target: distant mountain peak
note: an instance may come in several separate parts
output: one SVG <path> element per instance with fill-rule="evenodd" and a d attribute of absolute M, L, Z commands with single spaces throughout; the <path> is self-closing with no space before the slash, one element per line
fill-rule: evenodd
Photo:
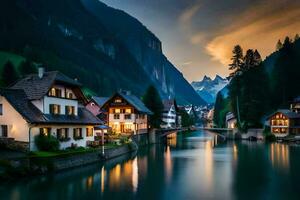
<path fill-rule="evenodd" d="M 213 80 L 209 77 L 205 75 L 202 80 L 202 81 L 197 82 L 197 81 L 192 82 L 191 84 L 195 90 L 199 95 L 203 99 L 208 103 L 212 103 L 215 101 L 216 95 L 219 91 L 223 89 L 228 83 L 228 81 L 226 78 L 222 78 L 220 75 L 216 75 L 214 79 Z"/>
<path fill-rule="evenodd" d="M 205 75 L 202 80 L 202 82 L 207 81 L 211 81 L 213 80 L 209 77 Z"/>
<path fill-rule="evenodd" d="M 222 80 L 223 81 L 227 79 L 225 78 L 220 77 L 222 76 L 216 75 L 214 79 L 215 80 Z"/>

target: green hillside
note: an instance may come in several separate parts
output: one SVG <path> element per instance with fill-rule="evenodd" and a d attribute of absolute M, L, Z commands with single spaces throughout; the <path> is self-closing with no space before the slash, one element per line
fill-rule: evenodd
<path fill-rule="evenodd" d="M 24 61 L 25 61 L 25 58 L 19 55 L 3 51 L 0 51 L 0 71 L 2 71 L 3 67 L 8 61 L 12 62 L 15 67 L 18 68 L 19 65 Z"/>

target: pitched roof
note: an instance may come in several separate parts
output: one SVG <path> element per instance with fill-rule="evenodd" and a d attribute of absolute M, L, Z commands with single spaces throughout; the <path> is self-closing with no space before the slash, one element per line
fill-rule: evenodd
<path fill-rule="evenodd" d="M 134 95 L 130 94 L 126 94 L 122 92 L 118 92 L 117 94 L 118 94 L 122 97 L 130 104 L 135 107 L 138 111 L 143 113 L 150 114 L 150 115 L 153 114 L 152 111 L 149 110 L 139 98 Z"/>
<path fill-rule="evenodd" d="M 92 99 L 93 100 L 98 104 L 98 106 L 102 107 L 109 99 L 109 97 L 101 97 L 93 96 Z"/>
<path fill-rule="evenodd" d="M 20 113 L 26 121 L 31 122 L 43 121 L 45 120 L 43 115 L 42 112 L 29 101 L 28 100 L 26 95 L 24 91 L 19 89 L 0 89 L 0 95 L 4 96 L 7 100 L 16 110 L 16 111 Z"/>
<path fill-rule="evenodd" d="M 19 112 L 26 121 L 33 124 L 87 124 L 94 125 L 102 124 L 102 121 L 100 120 L 87 110 L 83 107 L 78 107 L 78 115 L 76 116 L 57 115 L 45 114 L 40 111 L 37 107 L 33 105 L 26 95 L 24 91 L 19 89 L 0 89 L 0 95 L 4 96 L 11 105 L 15 108 L 17 112 Z"/>
<path fill-rule="evenodd" d="M 281 113 L 288 117 L 289 118 L 300 118 L 300 113 L 292 112 L 291 110 L 287 109 L 280 109 L 276 111 L 267 117 L 268 119 L 273 116 L 273 115 L 277 113 Z"/>
<path fill-rule="evenodd" d="M 173 109 L 177 110 L 178 109 L 176 103 L 177 102 L 173 99 L 166 99 L 168 100 L 163 100 L 164 110 L 165 111 L 169 111 L 174 104 L 175 108 Z"/>
<path fill-rule="evenodd" d="M 42 78 L 39 78 L 38 74 L 31 74 L 16 82 L 11 88 L 14 89 L 23 89 L 30 100 L 34 100 L 42 98 L 48 92 L 52 85 L 56 82 L 63 83 L 72 86 L 76 86 L 78 87 L 82 85 L 76 81 L 57 71 L 53 71 L 51 72 L 45 72 Z"/>
<path fill-rule="evenodd" d="M 100 107 L 104 107 L 108 102 L 114 98 L 114 97 L 119 96 L 121 97 L 131 105 L 138 111 L 142 113 L 148 114 L 151 115 L 153 114 L 152 111 L 149 110 L 139 98 L 134 95 L 130 94 L 126 94 L 123 92 L 116 92 L 112 97 L 108 98 L 108 100 Z"/>

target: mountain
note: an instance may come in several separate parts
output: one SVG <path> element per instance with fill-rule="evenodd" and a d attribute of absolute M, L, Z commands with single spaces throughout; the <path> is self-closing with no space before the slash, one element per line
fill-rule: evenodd
<path fill-rule="evenodd" d="M 192 82 L 191 84 L 200 97 L 210 104 L 215 102 L 216 97 L 217 93 L 223 89 L 228 83 L 228 80 L 225 78 L 223 78 L 218 75 L 216 75 L 216 76 L 213 80 L 209 77 L 205 76 L 204 77 L 202 80 L 197 82 L 197 81 Z"/>
<path fill-rule="evenodd" d="M 47 70 L 58 70 L 73 78 L 77 78 L 84 85 L 100 96 L 107 96 L 120 89 L 130 90 L 137 95 L 143 95 L 147 87 L 153 83 L 163 98 L 174 97 L 181 104 L 193 104 L 200 105 L 204 103 L 179 71 L 168 60 L 162 52 L 160 40 L 140 22 L 123 11 L 109 7 L 97 0 L 41 0 L 37 1 L 31 0 L 3 0 L 0 9 L 0 50 L 34 60 L 36 62 L 45 63 Z"/>

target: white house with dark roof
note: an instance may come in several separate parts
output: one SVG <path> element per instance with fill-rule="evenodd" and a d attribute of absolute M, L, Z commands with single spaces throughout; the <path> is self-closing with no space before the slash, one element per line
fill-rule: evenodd
<path fill-rule="evenodd" d="M 178 114 L 177 116 L 178 108 L 176 102 L 174 99 L 170 99 L 166 100 L 163 100 L 164 109 L 163 110 L 162 117 L 162 121 L 161 128 L 176 128 L 178 124 Z"/>
<path fill-rule="evenodd" d="M 134 135 L 139 134 L 143 134 L 148 132 L 148 123 L 149 115 L 152 115 L 152 113 L 144 104 L 139 98 L 126 91 L 116 93 L 105 102 L 101 108 L 102 109 L 106 110 L 107 114 L 107 123 L 114 133 L 123 134 Z"/>
<path fill-rule="evenodd" d="M 37 150 L 34 141 L 35 136 L 39 134 L 48 135 L 50 134 L 56 137 L 60 142 L 60 148 L 64 149 L 71 146 L 81 146 L 86 147 L 90 142 L 94 141 L 94 126 L 102 124 L 102 122 L 83 106 L 87 101 L 80 87 L 82 85 L 74 80 L 57 71 L 49 72 L 45 72 L 39 68 L 39 74 L 33 74 L 29 75 L 15 83 L 10 89 L 0 89 L 0 113 L 1 137 L 9 138 L 28 145 L 28 149 L 33 150 Z"/>

